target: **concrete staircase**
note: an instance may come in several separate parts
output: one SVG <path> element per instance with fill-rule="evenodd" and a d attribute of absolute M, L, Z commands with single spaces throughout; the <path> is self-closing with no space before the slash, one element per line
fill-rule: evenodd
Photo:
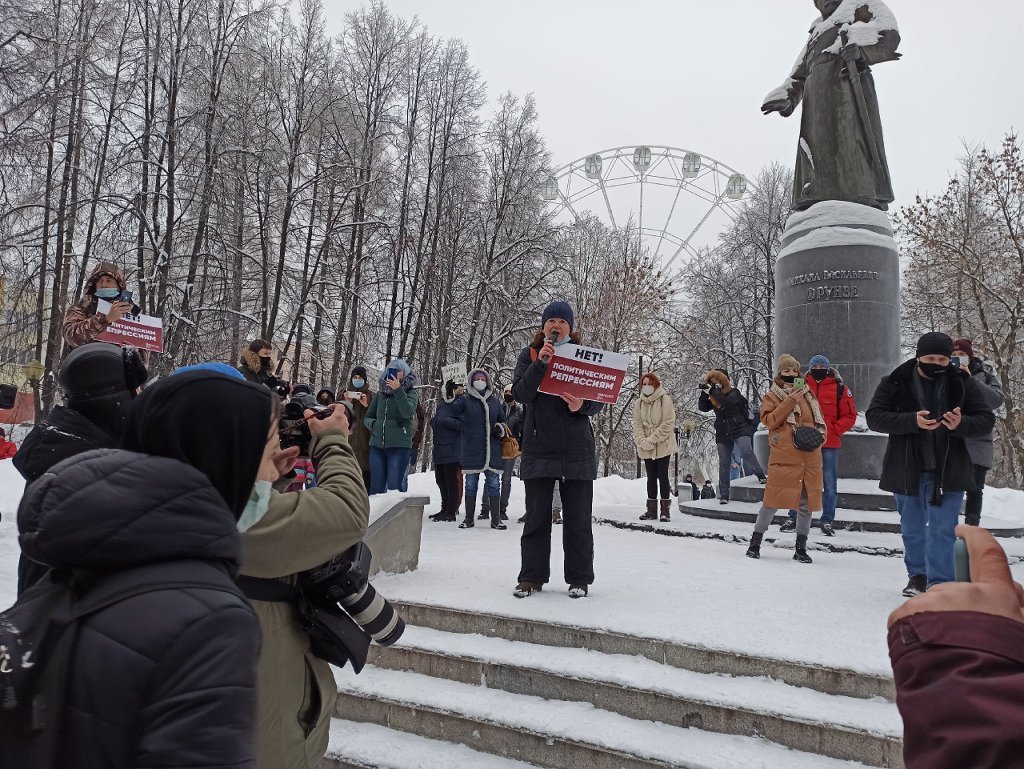
<path fill-rule="evenodd" d="M 349 669 L 335 671 L 339 689 L 331 746 L 325 765 L 336 769 L 427 769 L 434 766 L 509 769 L 526 766 L 591 769 L 774 767 L 790 769 L 863 766 L 902 767 L 899 718 L 892 701 L 892 681 L 882 677 L 543 621 L 478 613 L 421 604 L 396 604 L 410 628 L 395 648 L 373 647 L 369 666 L 357 677 Z"/>

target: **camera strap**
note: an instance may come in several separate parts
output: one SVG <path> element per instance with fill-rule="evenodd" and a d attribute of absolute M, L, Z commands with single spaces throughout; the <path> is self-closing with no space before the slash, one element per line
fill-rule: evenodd
<path fill-rule="evenodd" d="M 240 575 L 236 578 L 235 582 L 249 600 L 268 602 L 281 602 L 297 604 L 299 599 L 299 590 L 277 579 L 265 578 L 258 578 Z"/>

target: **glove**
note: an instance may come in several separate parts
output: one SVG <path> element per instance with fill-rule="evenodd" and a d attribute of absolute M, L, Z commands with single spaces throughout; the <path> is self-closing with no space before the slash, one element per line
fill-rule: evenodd
<path fill-rule="evenodd" d="M 501 423 L 496 423 L 492 428 L 491 433 L 492 437 L 500 439 L 504 438 L 505 434 L 505 426 Z"/>

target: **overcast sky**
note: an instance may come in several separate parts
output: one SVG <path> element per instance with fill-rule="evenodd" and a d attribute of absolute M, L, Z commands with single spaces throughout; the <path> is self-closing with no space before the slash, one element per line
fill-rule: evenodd
<path fill-rule="evenodd" d="M 800 118 L 763 117 L 758 110 L 764 96 L 786 78 L 818 13 L 809 0 L 390 0 L 389 7 L 401 17 L 418 16 L 434 35 L 463 38 L 492 98 L 507 90 L 536 95 L 541 124 L 556 166 L 619 145 L 661 144 L 699 151 L 754 177 L 760 167 L 775 160 L 794 163 Z M 897 205 L 911 203 L 915 194 L 942 191 L 965 141 L 995 147 L 1010 128 L 1024 129 L 1024 2 L 1005 0 L 887 0 L 901 27 L 903 60 L 874 67 Z M 345 0 L 328 5 L 331 31 L 340 30 L 344 12 L 359 6 Z"/>

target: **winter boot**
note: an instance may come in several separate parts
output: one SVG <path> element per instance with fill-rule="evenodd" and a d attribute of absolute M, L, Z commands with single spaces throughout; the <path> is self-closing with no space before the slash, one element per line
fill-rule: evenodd
<path fill-rule="evenodd" d="M 788 518 L 780 525 L 780 532 L 786 532 L 795 531 L 796 527 L 796 522 L 794 519 Z"/>
<path fill-rule="evenodd" d="M 490 516 L 490 511 L 489 507 L 490 503 L 490 498 L 485 496 L 481 501 L 481 507 L 479 515 L 477 517 L 478 520 L 487 520 Z"/>
<path fill-rule="evenodd" d="M 519 598 L 523 598 L 528 597 L 542 590 L 542 584 L 525 581 L 520 581 L 513 593 L 514 597 Z"/>
<path fill-rule="evenodd" d="M 749 546 L 746 552 L 746 557 L 754 559 L 760 559 L 760 549 L 763 537 L 763 533 L 753 532 L 751 536 Z"/>
<path fill-rule="evenodd" d="M 669 522 L 670 520 L 671 499 L 660 499 L 660 508 L 661 512 L 660 517 L 660 522 Z"/>
<path fill-rule="evenodd" d="M 655 520 L 657 517 L 657 499 L 648 499 L 646 503 L 646 512 L 640 516 L 639 520 Z"/>
<path fill-rule="evenodd" d="M 436 522 L 452 522 L 456 520 L 456 515 L 443 510 L 433 515 L 429 516 L 429 520 Z"/>
<path fill-rule="evenodd" d="M 506 509 L 502 509 L 500 513 L 500 519 L 501 521 L 505 521 L 509 520 L 507 514 Z"/>
<path fill-rule="evenodd" d="M 980 526 L 980 514 L 965 514 L 964 521 L 964 525 L 976 526 Z"/>
<path fill-rule="evenodd" d="M 588 585 L 570 585 L 568 592 L 569 596 L 575 599 L 585 597 L 588 595 Z"/>
<path fill-rule="evenodd" d="M 473 528 L 475 525 L 474 516 L 476 505 L 476 498 L 467 496 L 465 499 L 465 518 L 459 525 L 459 529 L 464 529 Z"/>
<path fill-rule="evenodd" d="M 561 512 L 562 512 L 561 508 L 553 508 L 552 513 L 552 520 L 553 524 L 559 525 L 563 523 Z"/>
<path fill-rule="evenodd" d="M 491 529 L 506 530 L 508 526 L 500 520 L 500 497 L 494 496 L 489 498 L 489 506 L 491 521 Z"/>
<path fill-rule="evenodd" d="M 830 522 L 821 522 L 820 526 L 821 532 L 825 536 L 831 537 L 835 536 L 835 532 L 833 524 Z"/>
<path fill-rule="evenodd" d="M 521 524 L 526 522 L 526 515 L 524 514 L 517 519 L 517 523 L 521 523 Z"/>
<path fill-rule="evenodd" d="M 801 563 L 809 564 L 813 562 L 811 558 L 807 553 L 806 549 L 807 539 L 808 539 L 807 535 L 798 535 L 796 539 L 796 550 L 793 559 Z"/>

